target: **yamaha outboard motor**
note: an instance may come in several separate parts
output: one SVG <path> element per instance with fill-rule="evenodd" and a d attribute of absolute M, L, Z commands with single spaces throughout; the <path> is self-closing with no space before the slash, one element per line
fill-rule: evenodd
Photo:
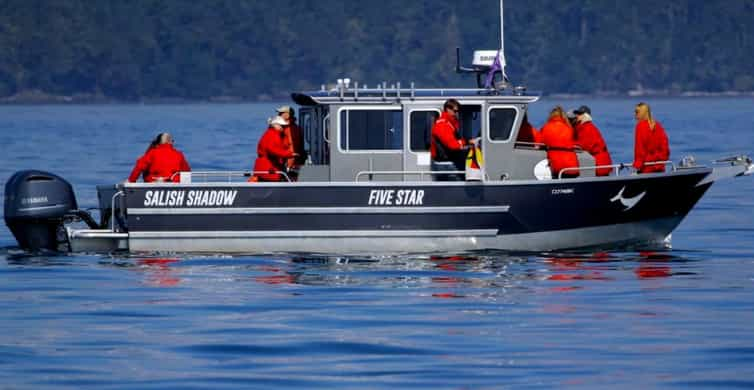
<path fill-rule="evenodd" d="M 66 218 L 79 212 L 73 189 L 70 184 L 59 176 L 46 172 L 34 170 L 26 170 L 15 173 L 6 183 L 4 213 L 6 223 L 21 247 L 27 250 L 37 250 L 42 249 L 57 250 L 60 241 L 58 235 L 62 228 Z"/>

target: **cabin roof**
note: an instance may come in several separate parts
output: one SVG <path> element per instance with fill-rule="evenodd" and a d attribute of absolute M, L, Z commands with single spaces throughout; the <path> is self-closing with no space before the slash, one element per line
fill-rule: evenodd
<path fill-rule="evenodd" d="M 341 86 L 328 90 L 324 89 L 317 91 L 291 93 L 292 100 L 297 104 L 303 106 L 310 106 L 322 104 L 355 103 L 393 103 L 401 101 L 433 101 L 454 98 L 460 101 L 467 100 L 484 100 L 494 103 L 522 103 L 527 104 L 535 102 L 540 98 L 539 94 L 526 91 L 518 87 L 512 90 L 505 90 L 470 88 L 437 88 L 421 89 L 413 88 L 413 82 L 411 88 L 401 88 L 399 83 L 397 86 L 372 88 L 360 88 L 357 83 L 353 88 Z"/>

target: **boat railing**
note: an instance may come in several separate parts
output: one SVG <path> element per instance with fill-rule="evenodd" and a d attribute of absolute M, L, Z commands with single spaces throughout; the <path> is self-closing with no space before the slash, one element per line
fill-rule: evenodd
<path fill-rule="evenodd" d="M 125 192 L 121 190 L 114 193 L 111 199 L 111 219 L 110 224 L 111 230 L 115 232 L 117 230 L 115 229 L 116 223 L 116 201 L 119 197 L 123 197 L 125 194 Z"/>
<path fill-rule="evenodd" d="M 543 143 L 536 142 L 520 141 L 516 141 L 514 145 L 515 148 L 523 149 L 527 149 L 540 150 L 547 151 L 547 145 Z M 573 150 L 574 152 L 579 153 L 586 152 L 580 145 L 576 145 L 572 148 L 567 148 Z M 560 151 L 565 148 L 559 148 Z"/>
<path fill-rule="evenodd" d="M 657 165 L 670 165 L 672 171 L 676 171 L 677 170 L 675 164 L 671 161 L 667 160 L 665 161 L 659 161 L 649 162 L 645 162 L 644 165 L 652 166 Z"/>
<path fill-rule="evenodd" d="M 491 98 L 508 99 L 515 101 L 533 102 L 539 99 L 538 94 L 527 92 L 525 88 L 519 87 L 508 90 L 502 90 L 494 88 L 417 88 L 412 81 L 409 88 L 401 87 L 401 82 L 397 82 L 389 84 L 384 81 L 378 84 L 376 88 L 369 88 L 365 85 L 354 82 L 352 86 L 349 79 L 340 79 L 335 87 L 328 89 L 324 84 L 319 91 L 305 92 L 301 94 L 295 94 L 301 99 L 313 99 L 318 102 L 349 101 L 363 101 L 367 102 L 374 101 L 400 101 L 404 99 L 414 100 L 421 99 L 436 99 L 440 97 L 474 97 L 478 96 Z M 293 97 L 296 102 L 297 97 Z"/>
<path fill-rule="evenodd" d="M 541 149 L 545 149 L 546 145 L 542 143 L 533 142 L 521 141 L 516 141 L 514 145 L 515 148 L 538 149 L 537 150 Z"/>
<path fill-rule="evenodd" d="M 239 178 L 249 178 L 255 175 L 259 175 L 278 174 L 285 178 L 285 181 L 291 182 L 289 175 L 283 171 L 275 171 L 272 170 L 268 171 L 201 171 L 177 172 L 170 176 L 170 182 L 178 176 L 181 183 L 190 183 L 194 181 L 205 182 L 209 182 L 209 179 L 219 179 L 230 183 Z"/>
<path fill-rule="evenodd" d="M 355 177 L 355 181 L 358 182 L 362 176 L 383 175 L 400 175 L 405 178 L 406 175 L 418 175 L 421 181 L 424 179 L 424 175 L 464 175 L 467 173 L 464 171 L 396 171 L 379 171 L 367 170 L 365 171 L 359 171 Z"/>
<path fill-rule="evenodd" d="M 616 176 L 620 175 L 620 171 L 623 169 L 629 169 L 635 172 L 635 169 L 631 163 L 622 163 L 618 164 L 602 165 L 590 166 L 570 167 L 561 169 L 558 173 L 558 179 L 562 179 L 565 172 L 579 172 L 582 170 L 600 169 L 609 168 L 615 171 Z M 657 161 L 653 162 L 647 162 L 643 165 L 648 165 L 652 166 L 657 165 L 670 165 L 672 170 L 672 171 L 676 171 L 676 165 L 671 161 Z"/>

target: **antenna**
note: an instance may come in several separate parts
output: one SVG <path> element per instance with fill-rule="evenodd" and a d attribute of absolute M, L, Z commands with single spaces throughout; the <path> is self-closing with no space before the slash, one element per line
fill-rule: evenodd
<path fill-rule="evenodd" d="M 500 0 L 500 47 L 501 53 L 504 53 L 504 4 L 504 0 Z"/>
<path fill-rule="evenodd" d="M 462 66 L 460 58 L 460 48 L 456 47 L 456 73 L 474 73 L 477 77 L 477 82 L 478 88 L 484 88 L 490 90 L 502 90 L 509 86 L 509 80 L 505 71 L 506 63 L 504 52 L 504 1 L 500 0 L 500 50 L 475 50 L 471 67 Z M 499 74 L 501 81 L 495 81 L 495 76 Z"/>
<path fill-rule="evenodd" d="M 500 0 L 500 51 L 499 53 L 501 70 L 504 81 L 507 81 L 508 77 L 505 71 L 506 63 L 504 51 L 504 0 Z"/>

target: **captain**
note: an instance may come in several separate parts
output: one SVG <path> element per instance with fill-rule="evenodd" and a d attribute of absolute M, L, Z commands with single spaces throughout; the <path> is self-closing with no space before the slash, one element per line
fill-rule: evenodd
<path fill-rule="evenodd" d="M 442 115 L 435 121 L 431 133 L 430 154 L 431 152 L 431 170 L 439 172 L 452 171 L 464 171 L 465 167 L 465 161 L 468 150 L 476 141 L 467 142 L 459 135 L 460 129 L 458 116 L 460 109 L 460 103 L 454 99 L 449 99 L 444 103 Z M 465 179 L 462 174 L 434 174 L 433 179 L 439 181 L 461 181 Z"/>

